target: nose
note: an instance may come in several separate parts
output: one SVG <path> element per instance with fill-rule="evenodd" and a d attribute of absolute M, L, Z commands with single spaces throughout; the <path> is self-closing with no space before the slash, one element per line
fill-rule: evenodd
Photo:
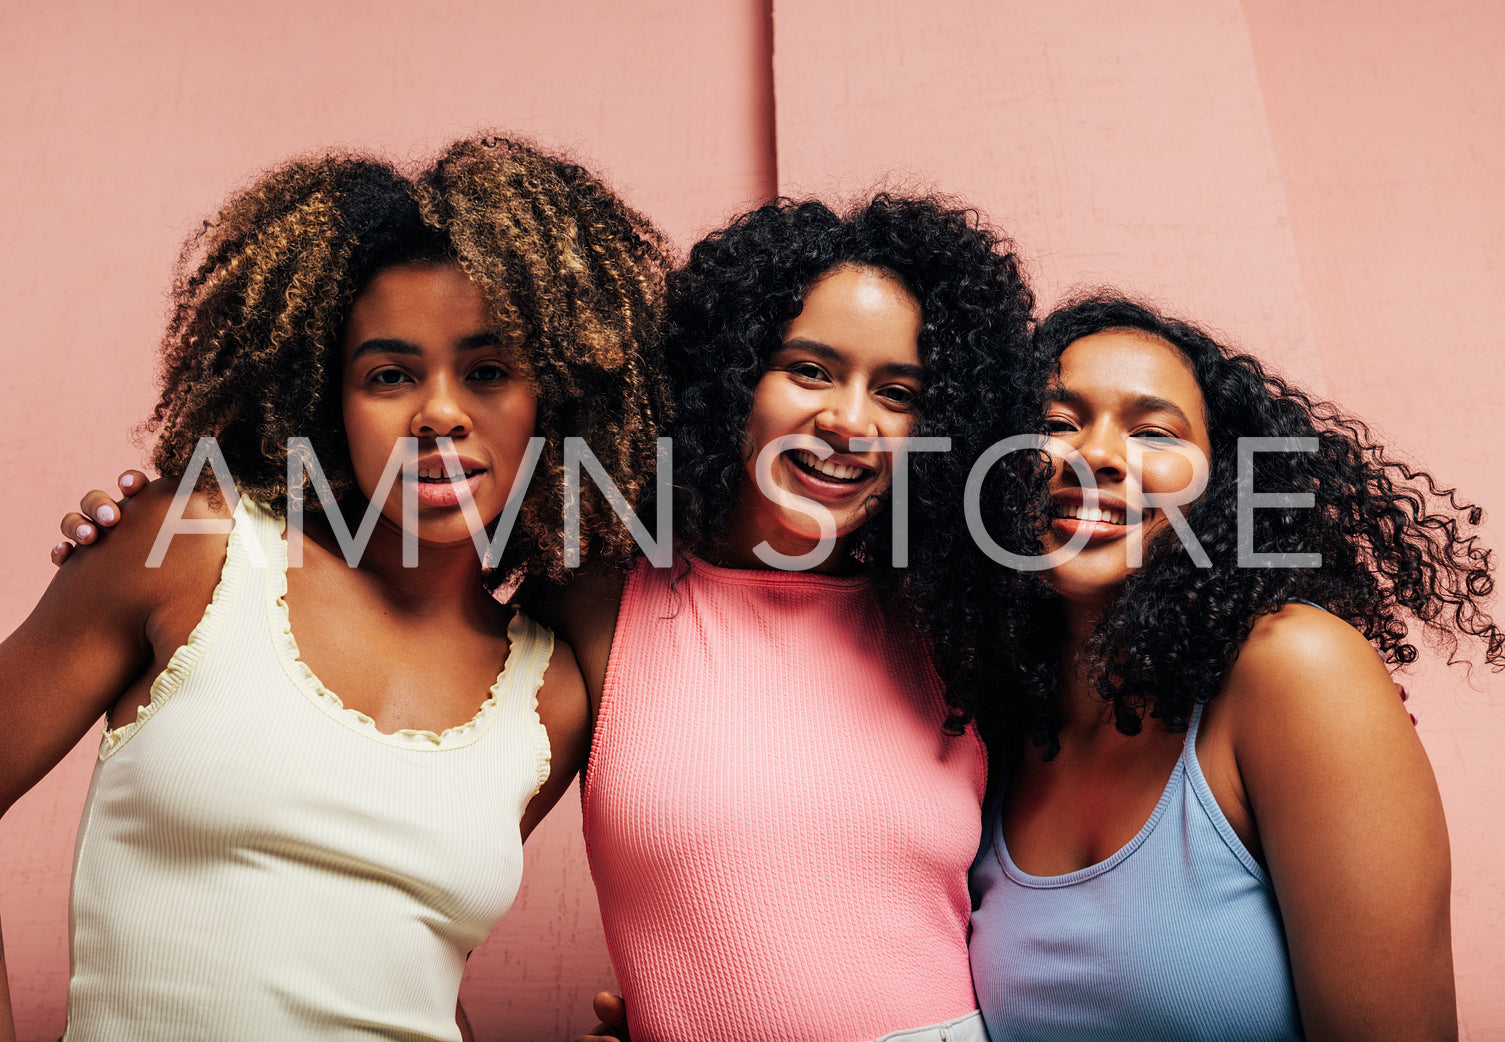
<path fill-rule="evenodd" d="M 1108 424 L 1096 424 L 1082 431 L 1074 446 L 1096 477 L 1121 480 L 1127 475 L 1127 446 L 1123 432 Z"/>
<path fill-rule="evenodd" d="M 855 384 L 835 386 L 829 391 L 815 420 L 817 430 L 831 435 L 842 442 L 841 449 L 845 450 L 849 441 L 854 438 L 875 436 L 879 434 L 876 412 L 877 406 L 871 402 L 865 388 Z"/>
<path fill-rule="evenodd" d="M 439 377 L 428 384 L 411 421 L 411 433 L 418 437 L 460 437 L 468 434 L 472 423 L 457 388 L 451 380 Z"/>

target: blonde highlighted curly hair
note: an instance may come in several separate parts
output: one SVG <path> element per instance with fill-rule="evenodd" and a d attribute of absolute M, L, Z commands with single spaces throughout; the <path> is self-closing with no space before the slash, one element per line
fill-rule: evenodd
<path fill-rule="evenodd" d="M 563 438 L 581 436 L 634 508 L 652 484 L 657 436 L 670 420 L 671 398 L 661 359 L 664 279 L 671 263 L 665 240 L 652 224 L 582 167 L 512 139 L 489 137 L 457 141 L 413 179 L 382 159 L 340 152 L 297 159 L 273 169 L 233 198 L 185 244 L 178 262 L 171 317 L 162 342 L 161 395 L 145 429 L 158 435 L 151 462 L 164 476 L 182 477 L 200 437 L 215 436 L 242 492 L 285 511 L 288 438 L 309 437 L 338 496 L 354 493 L 339 407 L 340 331 L 356 297 L 380 270 L 409 263 L 456 263 L 480 289 L 502 341 L 516 345 L 538 396 L 538 430 L 547 444 L 495 581 L 520 566 L 537 578 L 563 578 Z M 581 504 L 583 555 L 622 562 L 635 552 L 631 536 L 588 481 Z"/>

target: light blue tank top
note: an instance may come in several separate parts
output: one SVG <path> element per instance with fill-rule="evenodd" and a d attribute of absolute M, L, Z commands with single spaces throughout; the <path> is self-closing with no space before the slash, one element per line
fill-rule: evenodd
<path fill-rule="evenodd" d="M 1302 1038 L 1285 940 L 1270 878 L 1242 845 L 1212 796 L 1194 752 L 1202 705 L 1191 714 L 1183 751 L 1153 813 L 1138 834 L 1108 860 L 1065 875 L 1043 877 L 1026 874 L 1011 860 L 1002 835 L 1001 800 L 996 800 L 984 828 L 982 846 L 970 878 L 975 900 L 969 950 L 974 984 L 992 1042 L 1170 1042 L 1211 1039 L 1227 1042 L 1267 1042 Z"/>

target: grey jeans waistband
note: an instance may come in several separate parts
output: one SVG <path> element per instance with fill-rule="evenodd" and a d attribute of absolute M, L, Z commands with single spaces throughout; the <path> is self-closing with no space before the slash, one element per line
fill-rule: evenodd
<path fill-rule="evenodd" d="M 939 1024 L 893 1032 L 883 1036 L 873 1042 L 989 1042 L 981 1013 L 975 1011 L 961 1017 Z"/>

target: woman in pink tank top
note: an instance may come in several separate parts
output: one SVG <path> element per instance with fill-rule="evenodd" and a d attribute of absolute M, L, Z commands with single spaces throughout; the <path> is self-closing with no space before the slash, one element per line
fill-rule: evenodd
<path fill-rule="evenodd" d="M 587 847 L 634 1040 L 773 1038 L 853 1042 L 884 1037 L 982 1039 L 966 957 L 968 868 L 976 850 L 985 773 L 981 743 L 948 706 L 910 605 L 948 549 L 928 538 L 936 508 L 927 492 L 957 460 L 975 456 L 975 416 L 1017 411 L 1021 430 L 1032 413 L 1026 390 L 1042 377 L 1026 336 L 1032 301 L 1008 242 L 979 224 L 976 214 L 934 200 L 881 197 L 842 215 L 817 202 L 768 204 L 701 242 L 671 281 L 667 360 L 676 385 L 674 553 L 621 574 L 582 575 L 563 600 L 558 626 L 576 650 L 596 707 L 594 744 L 583 788 Z M 998 517 L 999 537 L 1027 546 L 1029 520 L 1022 510 Z M 1011 502 L 1027 502 L 1027 473 L 999 475 Z"/>

